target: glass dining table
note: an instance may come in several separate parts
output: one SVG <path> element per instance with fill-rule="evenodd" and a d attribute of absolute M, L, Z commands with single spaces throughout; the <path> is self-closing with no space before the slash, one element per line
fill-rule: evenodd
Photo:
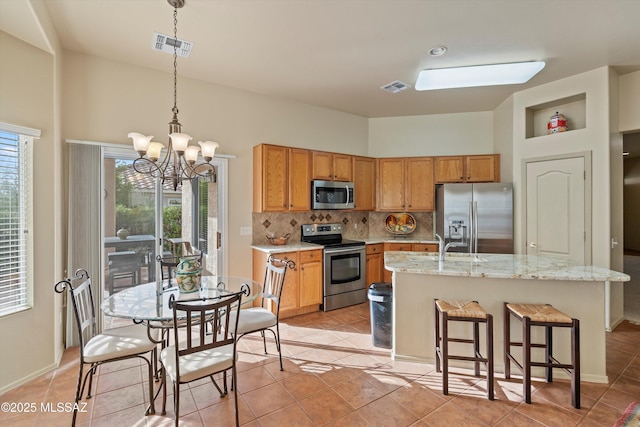
<path fill-rule="evenodd" d="M 170 301 L 176 301 L 193 300 L 219 297 L 233 293 L 243 291 L 242 302 L 242 307 L 249 307 L 253 305 L 253 301 L 261 294 L 262 287 L 260 283 L 247 278 L 224 276 L 202 276 L 199 290 L 191 293 L 181 293 L 176 285 L 172 287 L 169 280 L 160 280 L 130 287 L 115 293 L 104 299 L 101 304 L 101 309 L 105 315 L 120 318 L 130 319 L 137 323 L 146 323 L 169 322 L 173 320 L 173 311 Z"/>

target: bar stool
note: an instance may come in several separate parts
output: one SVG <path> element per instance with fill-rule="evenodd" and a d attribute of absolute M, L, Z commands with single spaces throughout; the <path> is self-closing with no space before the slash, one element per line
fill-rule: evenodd
<path fill-rule="evenodd" d="M 509 380 L 511 373 L 510 361 L 514 363 L 523 373 L 523 394 L 525 403 L 531 403 L 531 366 L 546 367 L 546 382 L 552 382 L 552 372 L 554 368 L 562 369 L 571 376 L 572 404 L 576 409 L 580 409 L 580 355 L 579 332 L 579 320 L 566 315 L 549 304 L 517 304 L 504 302 L 504 342 L 505 378 Z M 563 364 L 553 357 L 553 342 L 552 331 L 553 327 L 571 328 L 571 364 Z M 510 334 L 510 322 L 511 314 L 522 322 L 522 342 L 512 342 Z M 545 328 L 545 344 L 531 343 L 531 326 L 541 326 Z M 545 362 L 531 362 L 531 348 L 545 348 Z M 511 346 L 522 346 L 522 364 L 519 363 L 511 353 Z"/>
<path fill-rule="evenodd" d="M 494 400 L 494 368 L 493 345 L 493 316 L 485 311 L 476 301 L 443 300 L 435 299 L 435 338 L 436 360 L 436 372 L 443 372 L 443 394 L 448 395 L 448 360 L 474 361 L 474 376 L 480 376 L 480 362 L 484 363 L 487 367 L 487 396 L 489 400 Z M 448 321 L 473 322 L 473 339 L 457 338 L 449 338 Z M 473 344 L 474 357 L 449 354 L 449 342 L 466 343 Z M 480 352 L 479 323 L 486 323 L 486 349 L 487 357 L 483 357 Z M 442 319 L 442 333 L 440 329 L 441 317 Z"/>

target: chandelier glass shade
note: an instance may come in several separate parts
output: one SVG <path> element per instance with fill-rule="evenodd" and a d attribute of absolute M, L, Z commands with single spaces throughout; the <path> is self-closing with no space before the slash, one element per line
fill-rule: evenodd
<path fill-rule="evenodd" d="M 203 177 L 213 181 L 217 180 L 215 168 L 211 163 L 219 144 L 212 141 L 199 141 L 197 145 L 190 145 L 191 136 L 182 132 L 182 125 L 178 122 L 177 93 L 177 51 L 179 43 L 177 36 L 177 10 L 184 6 L 184 0 L 166 0 L 174 9 L 174 36 L 173 45 L 174 49 L 173 60 L 174 94 L 173 117 L 169 125 L 169 139 L 166 148 L 163 143 L 152 141 L 153 137 L 136 132 L 129 133 L 128 137 L 132 139 L 134 148 L 140 156 L 133 163 L 133 168 L 137 173 L 146 174 L 161 179 L 163 184 L 170 181 L 175 191 L 184 180 L 190 180 L 197 177 Z M 203 161 L 198 159 L 201 151 Z"/>

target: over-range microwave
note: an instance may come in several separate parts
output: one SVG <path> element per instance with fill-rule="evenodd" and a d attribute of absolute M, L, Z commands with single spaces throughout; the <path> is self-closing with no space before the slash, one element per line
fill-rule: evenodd
<path fill-rule="evenodd" d="M 311 209 L 325 209 L 329 210 L 342 209 L 354 209 L 354 186 L 353 182 L 325 181 L 315 180 L 311 182 Z"/>

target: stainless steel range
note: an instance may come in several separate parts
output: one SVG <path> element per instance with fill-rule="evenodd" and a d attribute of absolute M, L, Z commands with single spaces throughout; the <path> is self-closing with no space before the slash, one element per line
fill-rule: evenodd
<path fill-rule="evenodd" d="M 367 301 L 366 276 L 366 250 L 365 243 L 361 241 L 355 241 L 342 238 L 342 223 L 332 224 L 309 224 L 301 226 L 301 234 L 303 242 L 319 244 L 324 246 L 323 310 L 328 311 L 360 303 Z"/>

